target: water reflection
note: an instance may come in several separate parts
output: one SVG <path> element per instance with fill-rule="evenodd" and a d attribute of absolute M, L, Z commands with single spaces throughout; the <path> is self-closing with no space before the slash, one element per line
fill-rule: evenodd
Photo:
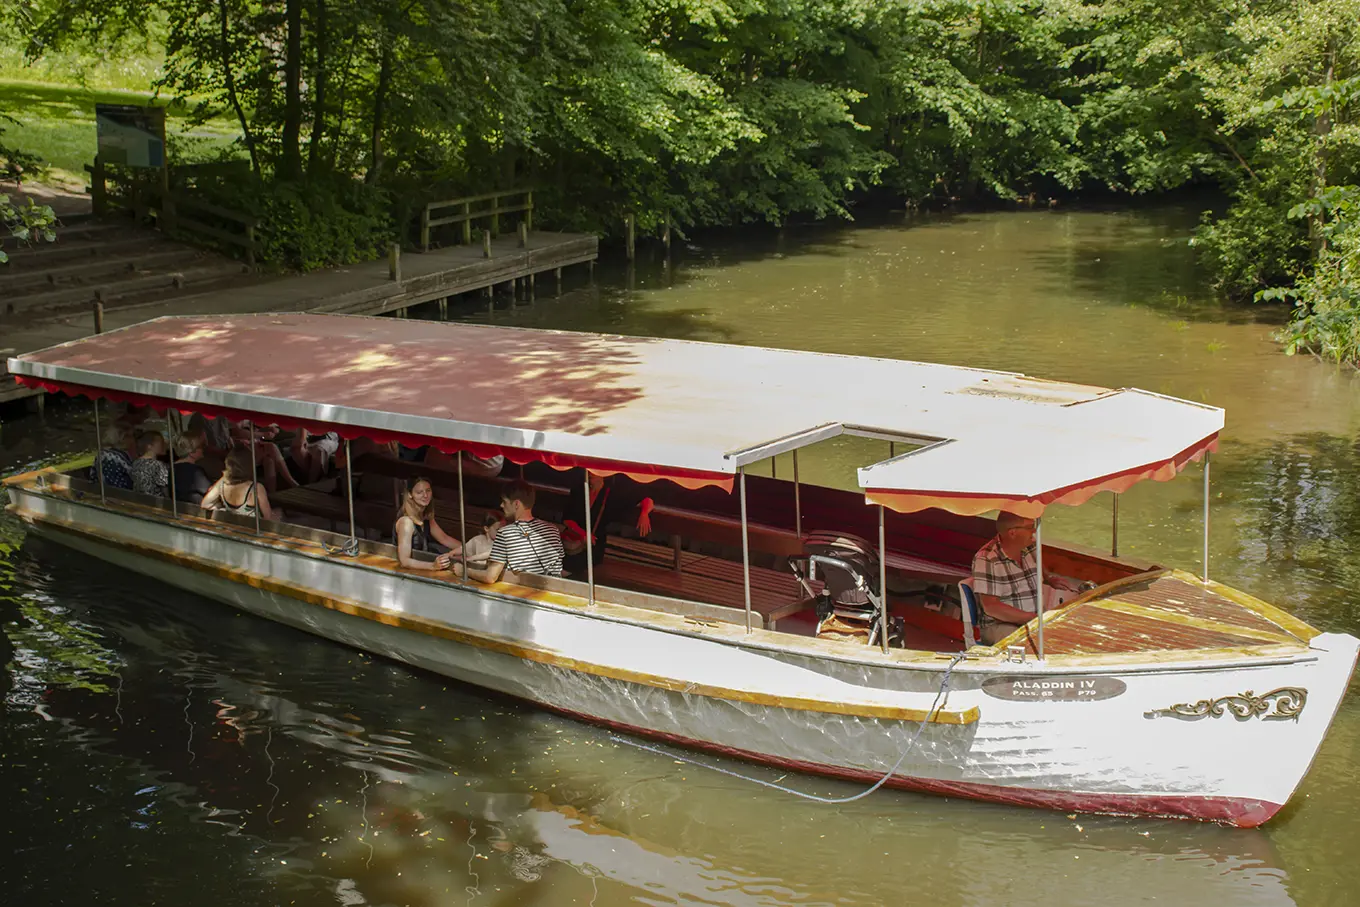
<path fill-rule="evenodd" d="M 1360 812 L 1360 690 L 1347 700 L 1295 802 L 1267 829 L 1247 832 L 1188 823 L 1077 817 L 892 793 L 829 809 L 613 742 L 609 735 L 238 614 L 27 536 L 14 519 L 0 515 L 0 788 L 4 898 L 32 905 L 227 902 L 238 904 L 835 904 L 1342 903 L 1356 879 L 1351 851 Z M 1229 424 L 1214 462 L 1211 573 L 1331 629 L 1360 632 L 1360 401 L 1353 374 L 1280 355 L 1256 316 L 1224 308 L 1204 292 L 1184 244 L 1183 212 L 1058 212 L 966 216 L 904 225 L 801 232 L 682 252 L 673 267 L 643 264 L 587 287 L 525 305 L 467 303 L 459 316 L 506 323 L 719 340 L 964 363 L 1106 385 L 1137 385 L 1226 406 Z M 1201 487 L 1197 467 L 1174 483 L 1139 485 L 1121 501 L 1121 550 L 1189 568 L 1199 567 Z M 92 443 L 90 408 L 74 403 L 3 427 L 0 474 Z M 801 460 L 805 479 L 848 488 L 872 443 L 829 444 Z M 1110 540 L 1110 496 L 1051 516 L 1055 535 L 1102 546 Z M 788 777 L 807 791 L 845 795 L 855 787 Z"/>

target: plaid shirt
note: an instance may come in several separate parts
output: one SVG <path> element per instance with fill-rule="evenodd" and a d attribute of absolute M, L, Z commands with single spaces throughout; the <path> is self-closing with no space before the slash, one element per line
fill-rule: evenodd
<path fill-rule="evenodd" d="M 972 563 L 972 586 L 976 594 L 994 596 L 1013 608 L 1032 613 L 1037 613 L 1037 568 L 1034 545 L 1024 550 L 1018 563 L 1007 556 L 1001 546 L 999 538 L 994 537 L 977 552 Z"/>

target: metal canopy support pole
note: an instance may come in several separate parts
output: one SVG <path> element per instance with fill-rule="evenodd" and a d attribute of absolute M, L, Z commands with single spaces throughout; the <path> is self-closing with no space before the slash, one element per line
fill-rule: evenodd
<path fill-rule="evenodd" d="M 1206 450 L 1204 460 L 1203 538 L 1203 570 L 1202 577 L 1206 583 L 1209 579 L 1209 518 L 1210 496 L 1210 452 Z"/>
<path fill-rule="evenodd" d="M 456 453 L 459 500 L 460 534 L 462 545 L 460 550 L 462 567 L 461 574 L 461 582 L 465 584 L 468 580 L 466 548 L 468 541 L 466 526 L 465 503 L 463 477 L 463 466 L 462 451 Z"/>
<path fill-rule="evenodd" d="M 752 605 L 750 575 L 750 562 L 748 528 L 745 466 L 738 467 L 743 567 L 743 583 L 746 620 L 746 629 L 749 634 L 752 630 Z"/>
<path fill-rule="evenodd" d="M 888 597 L 886 585 L 886 518 L 885 507 L 879 504 L 879 553 L 880 557 L 879 572 L 881 605 L 879 619 L 879 628 L 882 650 L 886 655 L 889 650 L 888 627 Z"/>
<path fill-rule="evenodd" d="M 890 459 L 895 458 L 895 442 L 889 441 L 889 447 Z"/>
<path fill-rule="evenodd" d="M 795 528 L 797 533 L 800 538 L 802 537 L 802 521 L 799 479 L 798 456 L 798 451 L 796 449 L 792 451 L 793 465 L 793 474 L 795 506 Z"/>
<path fill-rule="evenodd" d="M 771 467 L 771 478 L 777 478 L 777 455 L 775 455 L 770 457 Z"/>
<path fill-rule="evenodd" d="M 97 479 L 99 486 L 101 505 L 106 504 L 105 485 L 102 459 L 103 441 L 99 417 L 100 400 L 96 398 L 94 402 L 94 415 L 96 434 L 97 438 L 95 463 Z"/>
<path fill-rule="evenodd" d="M 1118 533 L 1119 519 L 1119 508 L 1120 496 L 1118 492 L 1112 492 L 1113 496 L 1112 515 L 1112 530 L 1111 557 L 1117 557 L 1119 553 Z"/>
<path fill-rule="evenodd" d="M 346 485 L 346 492 L 350 529 L 350 538 L 349 549 L 352 556 L 357 556 L 358 552 L 357 538 L 354 511 L 352 466 L 351 443 L 347 437 L 345 441 L 346 461 L 345 477 Z"/>
<path fill-rule="evenodd" d="M 1042 517 L 1035 517 L 1036 590 L 1037 594 L 1036 602 L 1037 618 L 1037 655 L 1040 661 L 1044 659 L 1044 625 L 1043 621 L 1044 609 L 1044 594 L 1045 586 L 1043 578 L 1043 555 L 1041 529 Z"/>
<path fill-rule="evenodd" d="M 587 560 L 588 604 L 593 607 L 595 601 L 595 586 L 593 568 L 593 533 L 592 514 L 590 494 L 590 476 L 588 468 L 584 471 L 585 511 L 585 536 Z"/>
<path fill-rule="evenodd" d="M 251 470 L 252 484 L 258 481 L 256 457 L 254 420 L 251 419 L 250 424 L 250 439 L 249 437 L 251 460 Z M 255 504 L 254 508 L 255 524 L 255 532 L 260 535 L 260 518 L 259 495 L 258 488 L 255 488 Z"/>
<path fill-rule="evenodd" d="M 172 515 L 177 518 L 178 514 L 175 474 L 175 457 L 174 453 L 175 435 L 174 426 L 171 414 L 171 409 L 167 407 L 166 416 L 167 433 L 170 437 L 169 448 L 169 485 L 172 507 Z"/>

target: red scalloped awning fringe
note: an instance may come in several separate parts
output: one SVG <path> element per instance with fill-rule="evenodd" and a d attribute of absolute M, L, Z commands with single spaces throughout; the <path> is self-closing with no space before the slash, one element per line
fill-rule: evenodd
<path fill-rule="evenodd" d="M 365 438 L 381 443 L 397 442 L 409 447 L 432 446 L 449 455 L 465 452 L 484 458 L 501 455 L 519 466 L 536 460 L 559 470 L 585 468 L 599 475 L 622 475 L 642 483 L 667 480 L 687 489 L 717 486 L 731 493 L 734 478 L 728 474 L 560 454 L 550 452 L 459 441 L 394 431 L 356 428 L 352 426 L 316 421 L 304 421 L 203 404 L 188 406 L 182 401 L 17 375 L 17 382 L 27 387 L 150 408 L 158 414 L 172 408 L 187 416 L 196 413 L 209 417 L 225 417 L 233 421 L 252 420 L 289 429 L 301 429 L 317 435 L 332 431 L 349 440 Z"/>
<path fill-rule="evenodd" d="M 1050 504 L 1080 505 L 1101 491 L 1123 492 L 1143 480 L 1168 481 L 1175 477 L 1188 463 L 1202 459 L 1205 453 L 1217 450 L 1218 436 L 1216 432 L 1170 458 L 1055 490 L 1036 497 L 882 489 L 865 489 L 866 500 L 905 514 L 932 508 L 942 509 L 956 514 L 973 516 L 997 510 L 1008 511 L 1024 517 L 1039 517 Z"/>

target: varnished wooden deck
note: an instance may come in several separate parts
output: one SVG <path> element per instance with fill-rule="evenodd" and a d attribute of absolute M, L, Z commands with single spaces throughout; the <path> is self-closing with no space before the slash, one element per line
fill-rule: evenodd
<path fill-rule="evenodd" d="M 1205 585 L 1195 578 L 1175 571 L 1163 571 L 1115 584 L 1053 615 L 1044 623 L 1045 651 L 1047 655 L 1084 655 L 1122 653 L 1146 653 L 1235 648 L 1265 645 L 1293 645 L 1305 648 L 1316 630 L 1264 603 L 1215 584 Z"/>

